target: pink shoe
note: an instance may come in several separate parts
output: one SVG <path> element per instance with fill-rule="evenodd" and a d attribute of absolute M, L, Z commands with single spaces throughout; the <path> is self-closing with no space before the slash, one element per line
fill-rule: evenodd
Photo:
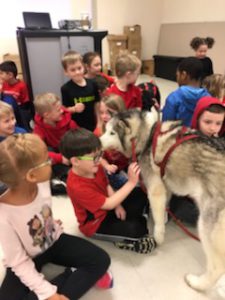
<path fill-rule="evenodd" d="M 113 287 L 113 279 L 112 275 L 110 271 L 108 271 L 96 282 L 95 286 L 101 289 L 108 289 Z"/>

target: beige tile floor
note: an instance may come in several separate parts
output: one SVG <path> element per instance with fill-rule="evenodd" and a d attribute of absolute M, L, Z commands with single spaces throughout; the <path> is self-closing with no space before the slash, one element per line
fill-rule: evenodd
<path fill-rule="evenodd" d="M 165 300 L 169 299 L 178 300 L 217 300 L 222 299 L 215 288 L 209 294 L 204 294 L 198 293 L 188 287 L 183 280 L 184 274 L 191 272 L 198 274 L 204 271 L 205 261 L 204 255 L 200 243 L 192 239 L 186 235 L 171 221 L 166 226 L 166 236 L 165 243 L 151 254 L 145 255 L 118 249 L 111 244 L 107 242 L 93 240 L 94 243 L 100 246 L 110 254 L 112 262 L 110 268 L 114 277 L 114 288 L 104 291 L 93 288 L 81 299 L 86 300 L 152 300 Z M 70 201 L 67 197 L 53 197 L 53 208 L 55 217 L 63 219 L 65 231 L 72 234 L 81 235 L 78 231 L 76 221 Z M 48 267 L 45 273 L 50 277 L 58 270 L 55 266 Z M 149 221 L 149 228 L 152 229 L 151 221 Z"/>
<path fill-rule="evenodd" d="M 225 279 L 224 282 L 224 288 L 222 280 L 219 286 L 207 294 L 198 293 L 187 286 L 183 279 L 185 273 L 192 272 L 198 274 L 204 271 L 205 263 L 205 258 L 200 243 L 192 239 L 186 235 L 171 221 L 166 226 L 166 237 L 164 245 L 155 250 L 152 254 L 144 255 L 114 248 L 110 243 L 97 241 L 92 241 L 104 249 L 110 254 L 112 262 L 111 268 L 114 278 L 114 288 L 103 292 L 93 288 L 81 299 L 88 300 L 157 300 L 165 300 L 169 299 L 178 300 L 216 300 L 223 299 L 218 295 L 218 290 L 225 295 Z M 53 200 L 53 206 L 56 216 L 63 218 L 66 230 L 71 233 L 80 235 L 77 229 L 77 225 L 71 205 L 67 198 L 55 197 Z M 177 88 L 177 83 L 158 78 L 153 78 L 160 89 L 163 105 L 167 95 Z M 138 83 L 150 80 L 148 76 L 143 75 L 138 79 Z M 152 229 L 151 221 L 149 221 L 149 228 Z"/>
<path fill-rule="evenodd" d="M 92 241 L 103 248 L 110 254 L 112 262 L 110 267 L 114 277 L 114 287 L 108 291 L 103 291 L 93 288 L 81 299 L 85 300 L 171 300 L 216 300 L 223 299 L 219 296 L 218 291 L 225 296 L 225 280 L 221 280 L 219 285 L 209 293 L 205 294 L 198 293 L 188 287 L 183 280 L 184 274 L 191 272 L 198 274 L 204 271 L 205 263 L 204 253 L 199 242 L 195 241 L 183 233 L 171 220 L 166 226 L 166 236 L 165 243 L 151 254 L 147 255 L 139 254 L 114 248 L 114 246 L 106 242 Z M 59 197 L 53 197 L 53 209 L 56 220 L 58 217 L 63 221 L 65 232 L 81 236 L 78 230 L 76 221 L 70 201 L 67 197 Z M 163 103 L 167 95 L 176 88 L 176 83 L 157 78 L 155 80 L 160 89 Z M 50 278 L 59 271 L 59 268 L 52 265 L 45 268 L 45 274 Z M 148 76 L 143 76 L 138 80 L 141 82 L 150 80 Z M 4 269 L 0 264 L 0 278 L 4 277 Z M 149 221 L 149 228 L 152 229 L 151 221 Z"/>

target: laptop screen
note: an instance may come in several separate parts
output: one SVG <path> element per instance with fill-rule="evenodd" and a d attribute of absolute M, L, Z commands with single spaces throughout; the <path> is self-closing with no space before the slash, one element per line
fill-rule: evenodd
<path fill-rule="evenodd" d="M 29 12 L 23 12 L 23 16 L 25 27 L 25 28 L 29 28 L 36 29 L 34 28 L 41 29 L 52 29 L 51 21 L 49 13 Z"/>

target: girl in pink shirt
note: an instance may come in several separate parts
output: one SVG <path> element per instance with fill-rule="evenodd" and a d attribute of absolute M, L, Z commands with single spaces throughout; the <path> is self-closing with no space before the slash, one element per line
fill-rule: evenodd
<path fill-rule="evenodd" d="M 51 175 L 51 164 L 48 158 L 47 147 L 38 136 L 29 134 L 10 136 L 1 143 L 0 154 L 0 180 L 8 186 L 8 190 L 0 197 L 0 240 L 4 255 L 4 264 L 7 268 L 6 275 L 0 289 L 0 299 L 9 300 L 74 300 L 79 298 L 100 279 L 100 282 L 110 263 L 108 254 L 96 246 L 80 238 L 63 233 L 60 221 L 54 221 L 51 206 L 51 195 L 48 181 Z M 42 267 L 49 262 L 67 267 L 64 272 L 60 274 L 50 282 L 46 280 L 41 272 Z"/>

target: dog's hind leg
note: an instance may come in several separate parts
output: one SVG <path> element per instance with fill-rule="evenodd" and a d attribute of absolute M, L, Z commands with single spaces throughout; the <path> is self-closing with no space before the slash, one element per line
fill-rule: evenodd
<path fill-rule="evenodd" d="M 153 176 L 150 181 L 148 185 L 148 197 L 150 202 L 151 208 L 154 224 L 154 237 L 158 245 L 162 244 L 164 240 L 165 230 L 165 212 L 167 200 L 167 191 L 160 177 L 156 176 Z"/>
<path fill-rule="evenodd" d="M 199 234 L 202 244 L 203 249 L 205 253 L 207 263 L 206 272 L 199 276 L 191 274 L 185 275 L 185 280 L 188 285 L 194 289 L 200 291 L 205 291 L 212 287 L 217 281 L 225 271 L 224 260 L 224 253 L 225 249 L 224 248 L 225 244 L 220 242 L 223 238 L 224 232 L 220 230 L 216 233 L 217 229 L 210 232 L 204 229 L 204 224 L 200 217 L 199 224 Z"/>

